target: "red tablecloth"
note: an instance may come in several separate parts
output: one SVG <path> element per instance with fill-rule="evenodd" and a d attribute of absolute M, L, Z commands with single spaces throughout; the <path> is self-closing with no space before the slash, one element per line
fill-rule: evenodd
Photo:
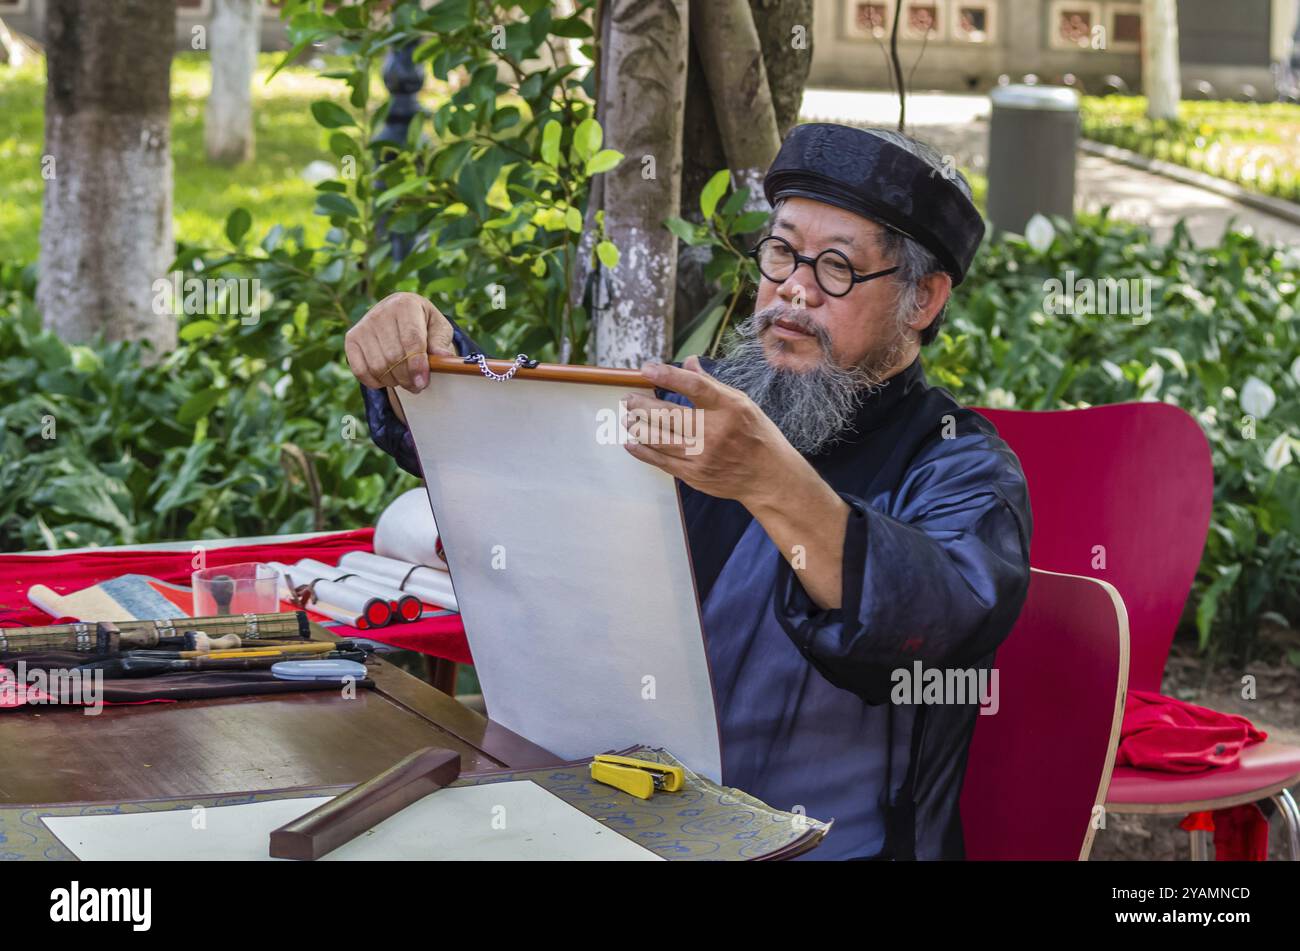
<path fill-rule="evenodd" d="M 133 551 L 105 550 L 63 555 L 0 555 L 0 627 L 46 625 L 56 621 L 27 600 L 26 593 L 33 584 L 43 584 L 63 595 L 124 574 L 142 574 L 164 581 L 188 586 L 193 569 L 191 551 Z M 244 562 L 277 561 L 291 563 L 307 557 L 334 565 L 342 555 L 355 550 L 372 551 L 373 529 L 367 528 L 293 542 L 237 546 L 205 549 L 206 566 L 213 567 Z M 331 631 L 341 636 L 359 636 L 461 663 L 472 663 L 460 615 L 455 613 L 362 632 L 342 624 L 330 624 Z"/>

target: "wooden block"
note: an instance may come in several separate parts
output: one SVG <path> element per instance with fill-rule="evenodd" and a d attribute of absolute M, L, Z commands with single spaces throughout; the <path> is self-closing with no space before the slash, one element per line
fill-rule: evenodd
<path fill-rule="evenodd" d="M 427 795 L 455 781 L 460 773 L 460 754 L 449 750 L 429 747 L 412 753 L 391 768 L 278 829 L 270 834 L 269 853 L 271 857 L 304 860 L 315 860 L 353 839 Z"/>

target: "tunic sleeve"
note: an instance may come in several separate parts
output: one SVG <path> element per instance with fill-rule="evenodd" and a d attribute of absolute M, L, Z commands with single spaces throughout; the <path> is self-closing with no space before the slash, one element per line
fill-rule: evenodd
<path fill-rule="evenodd" d="M 1031 519 L 1025 482 L 1017 460 L 1005 445 L 978 432 L 942 442 L 911 468 L 896 494 L 872 501 L 840 493 L 851 508 L 843 551 L 842 606 L 838 609 L 822 610 L 808 596 L 788 562 L 781 558 L 774 608 L 784 630 L 807 659 L 832 684 L 858 693 L 871 704 L 889 700 L 892 672 L 920 660 L 926 667 L 972 667 L 993 652 L 1014 626 L 1028 588 Z"/>
<path fill-rule="evenodd" d="M 401 468 L 415 476 L 423 478 L 412 436 L 409 429 L 396 414 L 389 403 L 386 390 L 382 388 L 370 388 L 360 383 L 369 431 L 373 442 L 381 449 L 393 457 Z M 453 329 L 453 344 L 457 353 L 463 356 L 483 350 L 448 316 Z"/>

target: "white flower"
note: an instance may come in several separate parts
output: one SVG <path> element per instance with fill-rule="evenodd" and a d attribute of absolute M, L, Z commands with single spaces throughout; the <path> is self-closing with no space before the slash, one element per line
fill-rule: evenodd
<path fill-rule="evenodd" d="M 1256 377 L 1250 376 L 1242 387 L 1239 403 L 1246 413 L 1258 419 L 1266 418 L 1273 408 L 1276 402 L 1276 396 L 1268 384 Z"/>
<path fill-rule="evenodd" d="M 1300 356 L 1297 356 L 1291 365 L 1290 372 L 1293 378 L 1300 384 Z"/>
<path fill-rule="evenodd" d="M 1164 371 L 1160 363 L 1152 363 L 1138 380 L 1138 388 L 1143 400 L 1154 400 L 1163 383 Z"/>
<path fill-rule="evenodd" d="M 1002 388 L 994 388 L 987 393 L 985 403 L 990 408 L 999 409 L 1014 408 L 1015 404 L 1015 399 L 1014 395 Z"/>
<path fill-rule="evenodd" d="M 324 160 L 314 160 L 305 167 L 301 173 L 301 178 L 308 183 L 314 185 L 324 181 L 336 178 L 339 174 L 335 166 Z"/>
<path fill-rule="evenodd" d="M 1122 369 L 1112 361 L 1106 360 L 1102 360 L 1100 366 L 1111 378 L 1115 383 L 1123 383 L 1125 379 Z"/>
<path fill-rule="evenodd" d="M 1157 347 L 1152 349 L 1153 354 L 1160 356 L 1165 358 L 1184 379 L 1188 376 L 1186 364 L 1180 352 L 1171 348 Z"/>
<path fill-rule="evenodd" d="M 1024 234 L 1027 242 L 1033 250 L 1040 254 L 1045 253 L 1054 241 L 1055 235 L 1055 230 L 1050 220 L 1040 213 L 1036 213 L 1029 220 L 1026 225 Z"/>
<path fill-rule="evenodd" d="M 1273 440 L 1264 454 L 1265 465 L 1271 472 L 1278 472 L 1292 461 L 1291 437 L 1284 433 Z"/>

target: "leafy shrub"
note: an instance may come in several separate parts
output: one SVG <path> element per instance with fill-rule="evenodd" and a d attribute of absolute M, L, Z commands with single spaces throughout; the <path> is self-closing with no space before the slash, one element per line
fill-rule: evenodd
<path fill-rule="evenodd" d="M 138 344 L 68 345 L 42 329 L 33 302 L 33 270 L 0 269 L 0 551 L 71 547 L 172 539 L 254 535 L 373 524 L 374 516 L 399 491 L 416 483 L 370 447 L 354 378 L 340 359 L 345 321 L 310 321 L 306 304 L 288 305 L 289 314 L 272 328 L 265 319 L 250 327 L 231 317 L 190 316 L 182 323 L 183 344 L 153 367 Z"/>
<path fill-rule="evenodd" d="M 1182 101 L 1177 120 L 1151 120 L 1145 116 L 1146 102 L 1144 97 L 1107 96 L 1102 98 L 1084 97 L 1081 106 L 1082 133 L 1086 138 L 1132 150 L 1146 156 L 1165 160 L 1230 180 L 1247 189 L 1291 201 L 1300 196 L 1294 171 L 1300 162 L 1300 106 L 1289 103 L 1264 104 L 1214 101 Z"/>
<path fill-rule="evenodd" d="M 1293 626 L 1300 621 L 1300 466 L 1290 461 L 1300 453 L 1300 289 L 1300 254 L 1230 231 L 1219 247 L 1197 249 L 1181 225 L 1167 245 L 1154 244 L 1144 228 L 1085 217 L 1076 227 L 1056 220 L 1057 237 L 1041 253 L 1017 236 L 997 241 L 985 247 L 951 306 L 949 322 L 926 358 L 929 375 L 968 404 L 1046 409 L 1152 399 L 1174 403 L 1195 415 L 1208 435 L 1215 472 L 1214 506 L 1209 538 L 1189 608 L 1202 643 L 1240 657 L 1249 653 L 1261 613 L 1280 612 Z M 1153 289 L 1149 323 L 1135 323 L 1131 317 L 1045 313 L 1044 280 L 1064 280 L 1067 269 L 1085 278 L 1149 278 Z"/>
<path fill-rule="evenodd" d="M 589 327 L 572 291 L 580 253 L 616 267 L 618 250 L 600 237 L 582 243 L 590 179 L 621 157 L 603 148 L 579 69 L 538 60 L 555 38 L 587 37 L 580 18 L 552 20 L 547 4 L 444 0 L 428 9 L 403 4 L 389 20 L 376 0 L 326 10 L 321 0 L 287 0 L 284 7 L 299 47 L 324 39 L 338 40 L 342 66 L 329 71 L 350 89 L 346 107 L 325 99 L 311 107 L 340 163 L 339 176 L 317 186 L 316 212 L 330 223 L 323 243 L 307 242 L 301 228 L 272 227 L 255 243 L 251 214 L 236 208 L 226 221 L 227 249 L 181 247 L 176 264 L 186 276 L 255 278 L 270 300 L 252 325 L 207 309 L 181 317 L 180 347 L 150 367 L 136 344 L 69 346 L 39 328 L 32 268 L 0 266 L 0 546 L 3 550 L 258 534 L 370 524 L 385 502 L 416 482 L 369 446 L 356 387 L 341 357 L 345 330 L 375 301 L 394 290 L 415 290 L 453 312 L 494 352 L 581 360 Z M 1197 415 L 1213 447 L 1216 482 L 1213 524 L 1188 616 L 1205 644 L 1238 656 L 1249 653 L 1260 614 L 1271 610 L 1300 621 L 1300 466 L 1289 463 L 1300 450 L 1300 330 L 1296 318 L 1300 256 L 1230 233 L 1219 248 L 1196 249 L 1182 228 L 1163 246 L 1142 229 L 1086 216 L 1037 248 L 1014 236 L 989 242 L 953 303 L 945 330 L 925 355 L 930 376 L 969 404 L 1045 409 L 1141 399 L 1167 399 Z M 702 313 L 678 327 L 679 353 L 707 350 L 744 306 L 754 272 L 737 239 L 762 224 L 720 172 L 701 195 L 702 224 L 666 223 L 686 243 L 711 246 L 717 293 Z M 405 143 L 378 143 L 388 103 L 371 101 L 371 79 L 387 48 L 409 46 L 445 88 L 438 106 L 415 122 Z M 1069 269 L 1090 278 L 1147 277 L 1156 283 L 1151 321 L 1045 313 L 1043 282 Z M 494 51 L 481 37 L 499 23 L 504 45 Z M 408 239 L 409 254 L 393 255 L 391 234 Z"/>
<path fill-rule="evenodd" d="M 340 161 L 340 176 L 317 185 L 316 209 L 334 224 L 323 249 L 329 269 L 316 276 L 330 285 L 351 316 L 395 290 L 418 291 L 454 313 L 490 349 L 566 361 L 585 352 L 588 316 L 570 292 L 582 253 L 597 256 L 607 267 L 617 266 L 619 250 L 600 236 L 602 216 L 595 216 L 595 242 L 580 251 L 591 178 L 618 165 L 622 153 L 602 148 L 602 130 L 594 118 L 589 86 L 595 76 L 584 66 L 563 62 L 556 43 L 591 37 L 585 17 L 594 0 L 580 0 L 573 15 L 556 19 L 547 0 L 506 3 L 477 0 L 444 0 L 428 8 L 369 0 L 344 7 L 315 0 L 289 0 L 281 8 L 296 44 L 285 62 L 310 43 L 334 40 L 346 65 L 329 73 L 350 89 L 347 108 L 325 99 L 311 106 L 318 123 L 330 131 L 330 147 Z M 447 92 L 435 109 L 415 116 L 404 142 L 380 141 L 390 102 L 370 97 L 371 77 L 392 48 L 405 48 Z M 409 238 L 410 252 L 394 256 L 387 235 Z M 271 258 L 238 262 L 252 267 L 275 266 Z"/>

